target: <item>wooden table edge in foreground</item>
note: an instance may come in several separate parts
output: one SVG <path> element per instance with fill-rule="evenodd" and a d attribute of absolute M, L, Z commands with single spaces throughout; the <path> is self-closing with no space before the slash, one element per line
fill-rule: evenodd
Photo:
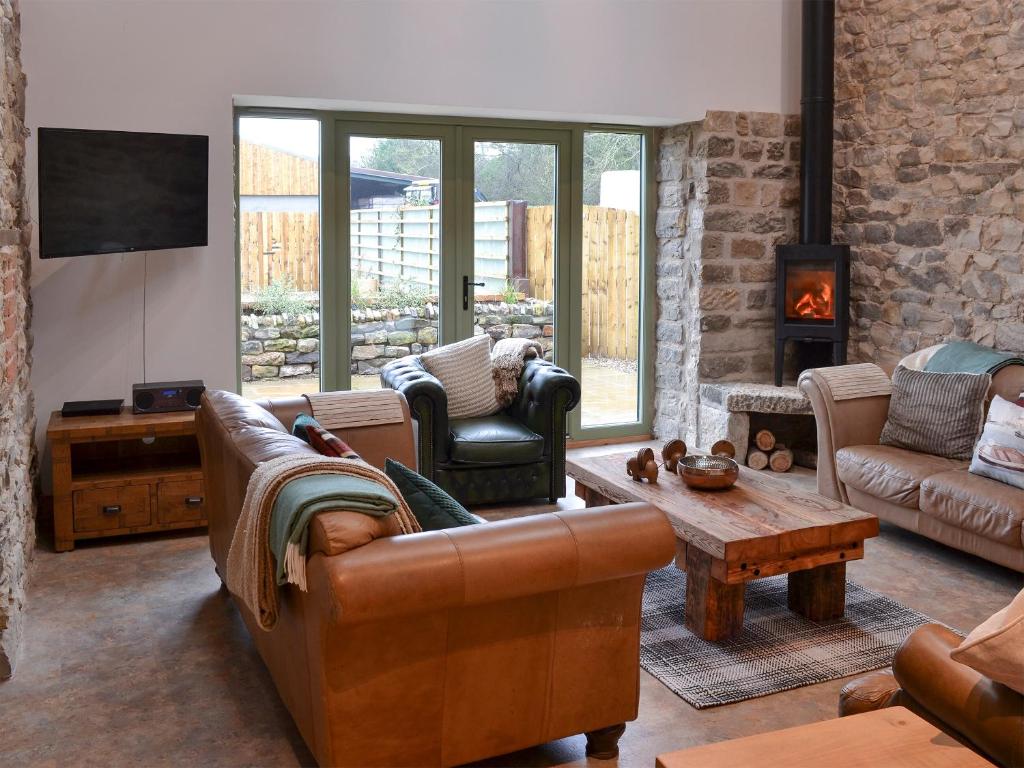
<path fill-rule="evenodd" d="M 828 765 L 841 765 L 845 768 L 872 768 L 906 766 L 928 766 L 932 768 L 991 768 L 991 763 L 970 749 L 903 707 L 891 707 L 855 715 L 695 747 L 656 756 L 656 768 L 742 768 L 755 765 L 759 768 L 815 768 Z"/>
<path fill-rule="evenodd" d="M 875 516 L 811 493 L 788 491 L 806 502 L 812 501 L 837 507 L 848 519 L 822 526 L 811 526 L 806 530 L 828 530 L 828 542 L 774 554 L 730 556 L 728 548 L 708 535 L 702 546 L 694 542 L 704 533 L 658 496 L 666 486 L 681 499 L 724 499 L 735 490 L 703 491 L 686 489 L 678 477 L 667 476 L 655 486 L 630 480 L 625 474 L 605 477 L 603 472 L 614 472 L 616 462 L 625 460 L 627 453 L 567 460 L 567 472 L 575 480 L 576 494 L 590 506 L 640 501 L 653 504 L 664 512 L 674 527 L 678 541 L 676 566 L 688 573 L 685 609 L 686 626 L 707 641 L 721 641 L 737 636 L 743 629 L 745 582 L 774 575 L 789 574 L 788 605 L 791 610 L 813 621 L 825 621 L 843 617 L 845 609 L 846 562 L 863 558 L 865 538 L 878 535 L 878 521 Z M 745 481 L 753 486 L 763 482 L 753 471 L 742 467 L 739 489 L 763 502 L 773 500 L 773 493 L 781 494 L 780 503 L 786 498 L 783 491 L 740 486 Z M 674 481 L 679 484 L 678 488 L 668 485 Z M 714 554 L 716 546 L 722 550 Z"/>

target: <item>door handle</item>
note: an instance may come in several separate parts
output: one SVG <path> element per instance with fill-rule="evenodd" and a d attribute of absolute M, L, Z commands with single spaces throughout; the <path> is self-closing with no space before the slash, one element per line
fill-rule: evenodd
<path fill-rule="evenodd" d="M 184 499 L 186 507 L 194 508 L 199 507 L 203 504 L 203 497 L 199 496 L 189 496 Z"/>
<path fill-rule="evenodd" d="M 469 310 L 469 300 L 470 286 L 484 287 L 485 283 L 483 282 L 471 282 L 469 275 L 463 275 L 463 310 Z"/>
<path fill-rule="evenodd" d="M 121 510 L 121 505 L 108 505 L 102 507 L 102 511 L 103 515 L 107 516 L 111 516 L 120 514 Z"/>

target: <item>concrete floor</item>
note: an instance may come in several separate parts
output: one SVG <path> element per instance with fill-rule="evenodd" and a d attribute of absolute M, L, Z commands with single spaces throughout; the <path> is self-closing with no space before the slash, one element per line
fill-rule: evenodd
<path fill-rule="evenodd" d="M 38 548 L 29 590 L 25 643 L 15 677 L 0 686 L 0 766 L 300 766 L 314 763 L 280 701 L 239 616 L 214 573 L 204 532 L 79 543 L 74 552 L 55 555 L 45 542 Z M 587 760 L 581 735 L 485 762 L 494 766 L 653 766 L 655 756 L 666 751 L 835 717 L 840 680 L 710 710 L 696 711 L 647 674 L 642 672 L 640 717 L 626 729 L 617 763 Z M 849 576 L 945 623 L 968 630 L 1006 604 L 1022 585 L 1021 575 L 883 524 L 882 536 L 866 543 L 866 559 L 849 564 Z M 572 495 L 553 506 L 480 509 L 492 519 L 580 506 Z M 811 475 L 797 475 L 792 480 L 806 484 Z M 621 447 L 583 450 L 625 450 Z"/>

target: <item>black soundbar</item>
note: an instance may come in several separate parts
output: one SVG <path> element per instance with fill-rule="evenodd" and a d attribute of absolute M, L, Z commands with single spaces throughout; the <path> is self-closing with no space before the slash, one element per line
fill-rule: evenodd
<path fill-rule="evenodd" d="M 120 399 L 69 401 L 63 404 L 61 411 L 62 417 L 92 416 L 103 415 L 119 415 L 124 401 L 121 397 Z"/>

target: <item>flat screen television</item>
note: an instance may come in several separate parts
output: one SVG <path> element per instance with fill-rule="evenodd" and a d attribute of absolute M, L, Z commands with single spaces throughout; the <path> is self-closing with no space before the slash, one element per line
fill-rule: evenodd
<path fill-rule="evenodd" d="M 208 244 L 208 136 L 111 131 L 41 128 L 38 133 L 39 239 L 41 258 L 48 258 L 203 246 Z"/>

